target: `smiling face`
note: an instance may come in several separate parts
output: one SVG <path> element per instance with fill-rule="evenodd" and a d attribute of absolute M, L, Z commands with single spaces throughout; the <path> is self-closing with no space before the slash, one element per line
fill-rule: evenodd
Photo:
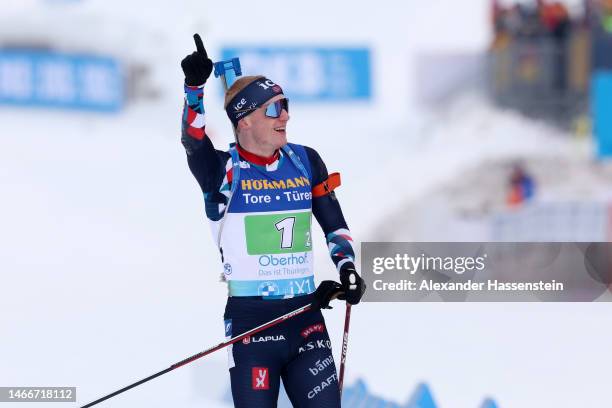
<path fill-rule="evenodd" d="M 238 122 L 238 129 L 240 144 L 243 148 L 252 153 L 265 157 L 269 157 L 273 155 L 275 151 L 287 143 L 286 130 L 287 123 L 290 117 L 287 111 L 283 109 L 280 116 L 276 118 L 267 117 L 265 113 L 268 105 L 278 100 L 285 98 L 283 94 L 279 94 L 272 98 L 255 111 Z"/>

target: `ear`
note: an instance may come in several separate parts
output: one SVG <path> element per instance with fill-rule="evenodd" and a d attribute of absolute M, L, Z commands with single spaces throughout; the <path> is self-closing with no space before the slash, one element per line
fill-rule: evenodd
<path fill-rule="evenodd" d="M 247 129 L 249 129 L 251 126 L 250 119 L 247 115 L 247 117 L 243 118 L 240 120 L 239 120 L 237 129 L 240 131 Z"/>

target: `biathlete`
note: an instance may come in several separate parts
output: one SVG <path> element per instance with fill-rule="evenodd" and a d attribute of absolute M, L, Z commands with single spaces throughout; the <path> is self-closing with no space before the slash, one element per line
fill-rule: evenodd
<path fill-rule="evenodd" d="M 224 105 L 238 140 L 226 151 L 216 150 L 205 131 L 204 86 L 214 67 L 198 34 L 195 34 L 196 51 L 184 58 L 181 65 L 185 75 L 185 101 L 182 119 L 182 143 L 186 149 L 188 165 L 204 193 L 205 211 L 221 255 L 222 275 L 228 286 L 228 298 L 224 316 L 226 337 L 237 335 L 309 303 L 316 306 L 309 311 L 233 345 L 229 350 L 231 386 L 235 406 L 254 408 L 276 407 L 281 379 L 294 407 L 340 408 L 338 380 L 329 337 L 321 311 L 337 292 L 351 305 L 359 303 L 365 289 L 364 282 L 356 271 L 351 236 L 334 191 L 339 183 L 339 175 L 330 176 L 320 155 L 312 148 L 287 142 L 287 126 L 289 119 L 289 102 L 280 86 L 264 76 L 240 76 L 226 92 Z M 325 234 L 331 257 L 339 273 L 340 284 L 330 281 L 323 282 L 315 289 L 311 235 L 312 214 L 316 218 Z"/>

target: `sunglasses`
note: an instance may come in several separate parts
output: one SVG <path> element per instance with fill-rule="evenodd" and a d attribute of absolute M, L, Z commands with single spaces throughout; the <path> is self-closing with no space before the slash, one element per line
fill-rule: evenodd
<path fill-rule="evenodd" d="M 289 100 L 286 98 L 284 98 L 269 104 L 266 108 L 265 115 L 271 118 L 276 118 L 280 117 L 283 109 L 289 113 Z"/>
<path fill-rule="evenodd" d="M 266 117 L 272 118 L 276 118 L 280 117 L 283 109 L 289 112 L 288 98 L 284 98 L 279 100 L 278 100 L 267 105 L 265 109 L 265 113 Z M 248 108 L 250 109 L 244 109 L 235 112 L 246 112 L 253 111 L 259 108 Z"/>

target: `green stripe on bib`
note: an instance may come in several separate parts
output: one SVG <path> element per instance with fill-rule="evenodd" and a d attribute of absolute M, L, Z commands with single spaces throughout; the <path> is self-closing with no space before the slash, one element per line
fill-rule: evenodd
<path fill-rule="evenodd" d="M 310 229 L 312 213 L 309 211 L 301 212 L 264 215 L 249 215 L 244 218 L 247 247 L 248 255 L 274 254 L 304 252 L 311 250 L 311 242 Z"/>

